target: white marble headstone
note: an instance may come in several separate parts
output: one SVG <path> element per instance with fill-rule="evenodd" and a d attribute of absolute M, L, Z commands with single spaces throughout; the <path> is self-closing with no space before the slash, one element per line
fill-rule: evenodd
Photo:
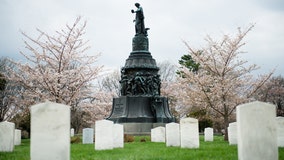
<path fill-rule="evenodd" d="M 46 103 L 42 103 L 32 106 L 31 107 L 31 139 L 30 152 L 31 160 L 70 160 L 70 106 L 68 106 L 61 104 L 49 102 L 44 102 Z"/>
<path fill-rule="evenodd" d="M 95 126 L 95 150 L 106 150 L 113 149 L 113 124 L 114 126 L 113 121 L 105 120 L 98 120 L 100 121 L 96 121 Z"/>
<path fill-rule="evenodd" d="M 278 160 L 277 134 L 276 129 L 276 108 L 274 105 L 257 101 L 255 102 L 249 103 L 237 106 L 237 121 L 238 143 L 238 160 Z"/>
<path fill-rule="evenodd" d="M 162 126 L 151 129 L 151 142 L 165 142 L 165 127 L 160 127 Z"/>
<path fill-rule="evenodd" d="M 82 142 L 84 144 L 93 144 L 94 140 L 93 136 L 94 138 L 94 129 L 92 128 L 84 128 L 83 131 L 82 135 L 83 133 Z"/>
<path fill-rule="evenodd" d="M 213 132 L 213 128 L 207 127 L 206 129 L 205 127 L 204 136 L 204 141 L 213 141 L 213 135 L 214 137 Z"/>
<path fill-rule="evenodd" d="M 180 125 L 177 123 L 170 123 L 166 124 L 166 146 L 168 147 L 172 146 L 176 146 L 179 147 L 180 145 Z"/>
<path fill-rule="evenodd" d="M 124 132 L 123 125 L 119 124 L 114 124 L 113 127 L 113 132 L 114 144 L 114 148 L 123 148 L 124 146 Z"/>
<path fill-rule="evenodd" d="M 70 131 L 70 136 L 73 137 L 74 137 L 74 128 L 71 128 Z"/>
<path fill-rule="evenodd" d="M 4 121 L 5 122 L 0 122 L 0 152 L 12 152 L 14 149 L 14 140 L 15 124 L 10 122 Z"/>
<path fill-rule="evenodd" d="M 14 141 L 14 145 L 20 145 L 21 143 L 21 130 L 17 129 L 15 129 Z"/>
<path fill-rule="evenodd" d="M 277 127 L 277 141 L 278 147 L 284 147 L 284 117 L 276 117 Z"/>
<path fill-rule="evenodd" d="M 180 132 L 181 144 L 181 148 L 199 148 L 199 136 L 198 121 L 197 119 L 188 117 L 180 120 Z"/>
<path fill-rule="evenodd" d="M 237 138 L 237 122 L 231 122 L 233 123 L 229 123 L 228 132 L 228 137 L 229 145 L 236 145 L 238 141 Z"/>

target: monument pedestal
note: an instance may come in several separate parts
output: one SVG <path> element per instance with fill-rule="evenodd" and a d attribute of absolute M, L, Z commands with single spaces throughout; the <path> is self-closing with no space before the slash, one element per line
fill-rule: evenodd
<path fill-rule="evenodd" d="M 175 120 L 170 113 L 168 105 L 167 97 L 137 96 L 121 96 L 121 97 L 113 99 L 113 106 L 111 115 L 107 119 L 112 121 L 115 123 L 124 124 L 124 130 L 125 134 L 140 135 L 146 135 L 150 134 L 152 128 L 160 126 L 165 126 L 166 123 L 174 122 Z"/>
<path fill-rule="evenodd" d="M 150 135 L 151 133 L 151 129 L 154 128 L 161 126 L 165 127 L 166 123 L 121 123 L 124 127 L 124 134 L 133 135 Z"/>
<path fill-rule="evenodd" d="M 121 96 L 121 97 L 113 99 L 113 105 L 111 115 L 106 119 L 111 120 L 115 123 L 165 123 L 169 123 L 174 121 L 174 119 L 170 113 L 168 105 L 168 102 L 166 97 L 162 97 L 158 96 L 159 97 L 145 96 Z"/>

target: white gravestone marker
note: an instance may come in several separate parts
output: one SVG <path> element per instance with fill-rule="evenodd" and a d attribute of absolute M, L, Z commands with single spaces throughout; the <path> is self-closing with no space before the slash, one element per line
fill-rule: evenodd
<path fill-rule="evenodd" d="M 32 106 L 31 107 L 31 146 L 30 150 L 31 160 L 70 160 L 70 106 L 68 106 L 61 104 L 49 102 L 44 102 L 46 103 L 42 103 Z"/>
<path fill-rule="evenodd" d="M 94 137 L 93 139 L 94 135 L 94 129 L 92 128 L 84 128 L 83 131 L 82 135 L 83 133 L 83 138 L 82 143 L 85 144 L 93 144 Z"/>
<path fill-rule="evenodd" d="M 277 141 L 278 147 L 284 147 L 284 117 L 276 117 L 277 127 Z"/>
<path fill-rule="evenodd" d="M 204 141 L 213 141 L 213 128 L 207 127 L 206 129 L 205 127 L 204 136 Z"/>
<path fill-rule="evenodd" d="M 274 105 L 266 103 L 256 101 L 256 102 L 249 103 L 237 106 L 237 120 L 238 142 L 238 160 L 278 160 L 277 134 L 276 131 L 276 109 Z"/>
<path fill-rule="evenodd" d="M 21 130 L 17 129 L 15 129 L 14 141 L 14 145 L 20 145 L 21 143 Z"/>
<path fill-rule="evenodd" d="M 74 137 L 74 128 L 71 128 L 70 131 L 70 136 L 73 137 Z"/>
<path fill-rule="evenodd" d="M 228 135 L 229 145 L 236 145 L 238 141 L 237 138 L 237 122 L 233 122 L 229 124 L 228 131 Z"/>
<path fill-rule="evenodd" d="M 199 148 L 199 133 L 198 124 L 198 120 L 194 118 L 185 118 L 180 120 L 180 132 L 181 144 L 181 148 Z"/>
<path fill-rule="evenodd" d="M 10 122 L 4 121 L 5 122 L 0 122 L 0 152 L 12 152 L 14 149 L 14 140 L 15 124 Z"/>
<path fill-rule="evenodd" d="M 160 127 L 162 126 L 151 129 L 151 142 L 165 142 L 165 127 Z"/>
<path fill-rule="evenodd" d="M 179 147 L 180 145 L 180 125 L 177 123 L 169 123 L 167 124 L 166 125 L 166 145 L 167 147 L 174 146 Z"/>
<path fill-rule="evenodd" d="M 124 136 L 123 125 L 119 124 L 114 124 L 113 127 L 113 132 L 114 144 L 114 148 L 123 148 L 124 146 Z"/>
<path fill-rule="evenodd" d="M 112 121 L 106 120 L 98 120 L 100 121 L 96 121 L 95 126 L 95 150 L 104 150 L 113 149 L 113 125 L 114 125 Z"/>

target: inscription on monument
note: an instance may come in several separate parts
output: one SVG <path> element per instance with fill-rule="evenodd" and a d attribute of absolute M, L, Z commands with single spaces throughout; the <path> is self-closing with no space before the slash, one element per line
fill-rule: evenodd
<path fill-rule="evenodd" d="M 119 115 L 120 112 L 122 115 L 123 110 L 123 106 L 124 104 L 120 102 L 116 103 L 115 105 L 115 109 Z M 120 99 L 118 100 L 120 101 Z"/>
<path fill-rule="evenodd" d="M 118 98 L 114 99 L 114 105 L 113 103 L 114 107 L 113 105 L 115 116 L 118 116 L 119 117 L 124 115 L 126 103 L 126 99 L 124 98 Z"/>

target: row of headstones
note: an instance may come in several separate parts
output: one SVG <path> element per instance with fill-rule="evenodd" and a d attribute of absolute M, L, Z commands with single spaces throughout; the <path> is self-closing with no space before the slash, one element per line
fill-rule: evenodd
<path fill-rule="evenodd" d="M 31 114 L 31 133 L 30 150 L 30 154 L 31 160 L 35 159 L 48 160 L 52 159 L 63 160 L 69 160 L 70 158 L 70 106 L 49 102 L 42 103 L 32 106 L 30 110 Z M 123 147 L 124 143 L 123 125 L 115 124 L 111 121 L 105 120 L 96 121 L 95 135 L 95 150 L 99 150 L 110 149 L 116 148 Z M 0 151 L 13 151 L 14 147 L 14 140 L 15 124 L 8 122 L 2 122 L 0 125 Z M 92 128 L 87 128 L 83 130 L 83 143 L 89 143 L 87 142 L 93 143 L 93 140 L 89 141 L 94 136 Z M 16 132 L 17 135 L 21 133 Z"/>
<path fill-rule="evenodd" d="M 169 123 L 164 126 L 166 127 L 158 127 L 151 129 L 151 141 L 154 142 L 165 142 L 168 147 L 172 146 L 184 148 L 199 148 L 200 143 L 199 142 L 198 120 L 194 118 L 183 118 L 185 119 L 181 119 L 180 124 L 176 123 Z M 213 128 L 205 128 L 205 134 L 204 132 L 205 137 L 204 141 L 213 141 Z"/>
<path fill-rule="evenodd" d="M 267 103 L 257 102 L 245 104 L 237 107 L 237 117 L 238 151 L 238 155 L 239 159 L 278 159 L 277 133 L 276 120 L 276 110 L 275 106 Z M 65 105 L 48 102 L 31 106 L 31 146 L 30 151 L 31 155 L 31 159 L 59 159 L 70 160 L 70 107 Z M 181 147 L 195 148 L 199 147 L 198 120 L 190 118 L 186 118 L 180 121 L 180 143 Z M 112 149 L 114 145 L 114 137 L 114 126 L 113 122 L 105 120 L 96 122 L 96 132 L 95 149 L 99 150 L 104 149 Z M 120 133 L 123 138 L 123 126 Z M 14 135 L 4 130 L 5 134 Z"/>
<path fill-rule="evenodd" d="M 0 152 L 12 152 L 14 149 L 14 145 L 20 145 L 21 143 L 21 130 L 17 129 L 15 129 L 15 124 L 10 122 L 4 121 L 5 122 L 0 122 Z"/>
<path fill-rule="evenodd" d="M 277 138 L 277 143 L 278 147 L 284 147 L 284 117 L 276 117 L 276 122 Z M 233 122 L 229 124 L 228 131 L 228 140 L 230 145 L 236 145 L 238 144 L 237 127 L 237 122 Z"/>
<path fill-rule="evenodd" d="M 284 125 L 283 118 L 276 118 L 276 106 L 266 103 L 256 101 L 256 102 L 249 103 L 237 106 L 237 124 L 230 124 L 229 129 L 229 133 L 230 143 L 238 143 L 238 159 L 245 160 L 268 160 L 278 160 L 278 146 L 282 146 L 284 139 Z M 166 124 L 166 128 L 161 127 L 157 128 L 151 130 L 151 140 L 155 142 L 162 142 L 166 141 L 167 146 L 180 146 L 183 148 L 198 148 L 199 144 L 198 121 L 192 118 L 186 118 L 180 120 L 180 125 L 174 123 Z M 213 132 L 208 131 L 209 136 Z M 205 133 L 206 138 L 208 133 Z"/>

